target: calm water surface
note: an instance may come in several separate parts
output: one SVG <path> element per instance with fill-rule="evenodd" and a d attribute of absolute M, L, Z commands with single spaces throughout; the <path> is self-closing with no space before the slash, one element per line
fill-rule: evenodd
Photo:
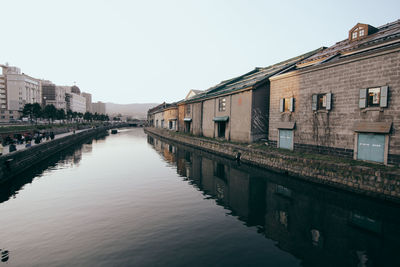
<path fill-rule="evenodd" d="M 171 143 L 166 143 L 144 134 L 143 129 L 124 129 L 117 134 L 74 147 L 50 159 L 7 184 L 0 187 L 0 266 L 226 266 L 400 266 L 398 254 L 400 249 L 400 210 L 398 206 L 306 183 L 296 179 L 243 165 L 196 150 Z"/>

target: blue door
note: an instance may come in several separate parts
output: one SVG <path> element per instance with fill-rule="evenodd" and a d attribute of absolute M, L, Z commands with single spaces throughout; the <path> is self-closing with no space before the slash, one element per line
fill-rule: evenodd
<path fill-rule="evenodd" d="M 358 136 L 358 148 L 357 159 L 378 162 L 384 163 L 385 138 L 385 135 L 379 134 L 367 134 L 359 133 Z"/>
<path fill-rule="evenodd" d="M 282 148 L 288 149 L 292 150 L 293 148 L 293 130 L 279 130 L 279 147 Z"/>

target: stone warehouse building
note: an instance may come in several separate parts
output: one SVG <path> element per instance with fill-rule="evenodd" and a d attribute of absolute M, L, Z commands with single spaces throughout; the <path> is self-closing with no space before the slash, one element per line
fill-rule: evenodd
<path fill-rule="evenodd" d="M 230 140 L 240 142 L 252 142 L 268 136 L 268 119 L 269 99 L 269 77 L 288 69 L 298 62 L 320 51 L 320 49 L 308 53 L 265 68 L 257 68 L 241 76 L 228 80 L 224 81 L 200 94 L 192 97 L 181 104 L 184 108 L 184 115 L 185 131 L 190 132 L 195 135 Z"/>
<path fill-rule="evenodd" d="M 178 107 L 178 130 L 195 135 L 247 143 L 262 139 L 268 139 L 269 144 L 278 148 L 301 151 L 307 151 L 387 164 L 400 165 L 400 120 L 400 20 L 378 27 L 359 23 L 349 30 L 347 38 L 328 48 L 322 48 L 277 64 L 264 68 L 259 68 L 238 77 L 224 81 L 209 89 L 195 94 L 191 92 L 187 95 L 186 99 L 176 103 Z M 150 111 L 154 127 L 164 128 L 164 114 L 156 116 L 155 109 L 160 113 L 164 112 L 165 104 Z"/>
<path fill-rule="evenodd" d="M 369 161 L 394 164 L 400 163 L 400 128 L 400 20 L 376 28 L 365 24 L 357 24 L 348 32 L 348 38 L 333 45 L 298 63 L 293 70 L 270 78 L 271 84 L 269 117 L 269 141 L 274 145 L 281 148 L 310 151 Z"/>

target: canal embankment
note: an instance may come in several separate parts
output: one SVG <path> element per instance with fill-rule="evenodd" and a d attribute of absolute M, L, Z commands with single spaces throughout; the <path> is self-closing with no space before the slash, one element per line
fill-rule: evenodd
<path fill-rule="evenodd" d="M 103 136 L 107 134 L 107 130 L 111 128 L 110 126 L 104 126 L 100 127 L 87 129 L 73 133 L 63 135 L 53 140 L 40 143 L 31 147 L 25 148 L 0 156 L 0 183 L 8 181 L 18 174 L 26 170 L 34 165 L 63 150 L 75 144 L 97 136 Z"/>
<path fill-rule="evenodd" d="M 321 155 L 308 153 L 302 153 L 273 148 L 268 146 L 264 143 L 244 144 L 238 144 L 225 141 L 199 137 L 157 128 L 149 127 L 144 129 L 146 133 L 168 141 L 169 140 L 232 159 L 235 159 L 240 156 L 240 161 L 244 163 L 278 172 L 287 174 L 293 177 L 349 191 L 382 199 L 400 203 L 400 170 L 396 167 L 353 160 L 325 155 Z"/>

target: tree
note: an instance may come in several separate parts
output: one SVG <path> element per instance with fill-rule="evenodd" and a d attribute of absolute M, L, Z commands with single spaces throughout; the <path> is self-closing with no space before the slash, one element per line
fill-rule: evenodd
<path fill-rule="evenodd" d="M 37 118 L 40 118 L 42 111 L 42 109 L 39 103 L 33 103 L 32 106 L 33 115 L 35 118 L 37 122 Z"/>
<path fill-rule="evenodd" d="M 92 121 L 93 118 L 93 114 L 89 112 L 86 112 L 83 116 L 84 120 L 88 121 Z"/>
<path fill-rule="evenodd" d="M 57 110 L 55 106 L 53 105 L 46 105 L 43 110 L 43 116 L 49 120 L 49 122 L 51 121 L 55 121 L 53 120 L 56 119 L 57 115 Z"/>
<path fill-rule="evenodd" d="M 72 121 L 73 116 L 73 112 L 70 110 L 68 110 L 66 116 L 68 120 Z"/>
<path fill-rule="evenodd" d="M 57 116 L 56 116 L 58 120 L 64 120 L 66 118 L 66 114 L 64 110 L 65 109 L 58 109 L 57 112 Z"/>
<path fill-rule="evenodd" d="M 32 104 L 30 103 L 26 103 L 28 104 L 25 104 L 22 112 L 24 116 L 28 116 L 30 118 L 31 124 L 33 120 L 33 118 L 35 118 L 37 122 L 37 120 L 41 115 L 41 108 L 40 104 L 36 103 Z"/>

